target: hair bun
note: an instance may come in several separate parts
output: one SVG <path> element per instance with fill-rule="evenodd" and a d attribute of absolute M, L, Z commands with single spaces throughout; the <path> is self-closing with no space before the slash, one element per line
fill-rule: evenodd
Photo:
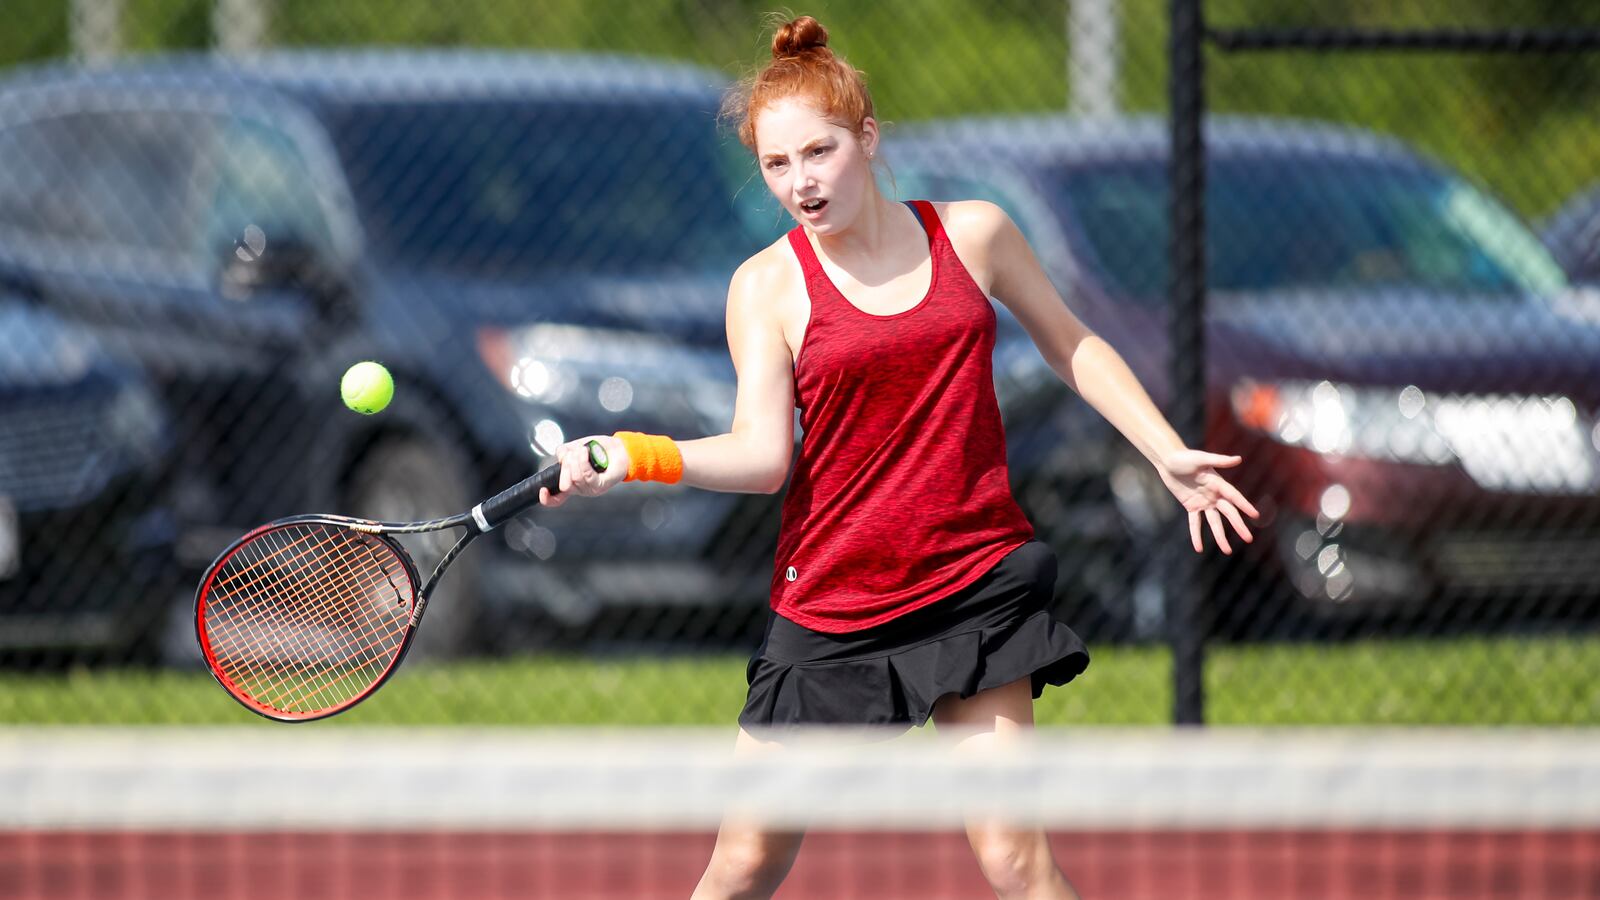
<path fill-rule="evenodd" d="M 801 16 L 780 26 L 774 35 L 772 46 L 773 58 L 778 59 L 797 57 L 809 51 L 826 48 L 828 36 L 826 29 L 812 16 Z"/>

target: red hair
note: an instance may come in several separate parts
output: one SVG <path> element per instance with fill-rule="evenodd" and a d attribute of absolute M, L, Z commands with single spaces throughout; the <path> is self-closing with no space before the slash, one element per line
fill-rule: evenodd
<path fill-rule="evenodd" d="M 802 96 L 812 100 L 826 117 L 858 136 L 862 135 L 864 119 L 873 115 L 873 105 L 862 73 L 827 47 L 828 33 L 814 17 L 801 16 L 778 26 L 772 41 L 772 60 L 763 68 L 739 83 L 723 103 L 724 117 L 734 121 L 741 144 L 755 151 L 755 120 L 759 113 L 774 102 L 794 96 Z"/>

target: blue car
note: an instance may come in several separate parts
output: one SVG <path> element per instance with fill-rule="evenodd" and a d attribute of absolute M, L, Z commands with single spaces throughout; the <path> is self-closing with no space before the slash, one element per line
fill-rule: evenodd
<path fill-rule="evenodd" d="M 0 284 L 92 339 L 150 388 L 172 477 L 160 504 L 171 511 L 173 563 L 194 572 L 243 529 L 268 518 L 320 509 L 392 520 L 455 513 L 534 470 L 564 438 L 628 428 L 690 438 L 728 428 L 735 387 L 722 324 L 727 281 L 739 261 L 771 239 L 776 224 L 744 186 L 754 169 L 716 126 L 722 77 L 691 66 L 640 59 L 557 53 L 322 51 L 271 53 L 236 62 L 205 55 L 148 58 L 88 69 L 56 65 L 11 72 L 0 84 Z M 451 569 L 419 638 L 419 653 L 459 654 L 606 626 L 607 611 L 620 610 L 639 638 L 708 636 L 747 629 L 764 604 L 767 570 L 758 529 L 770 500 L 651 485 L 514 521 Z M 383 361 L 398 382 L 392 407 L 368 418 L 343 409 L 337 391 L 341 371 L 363 358 Z M 48 546 L 80 539 L 70 528 L 28 536 Z M 414 546 L 424 568 L 444 550 L 424 540 Z"/>

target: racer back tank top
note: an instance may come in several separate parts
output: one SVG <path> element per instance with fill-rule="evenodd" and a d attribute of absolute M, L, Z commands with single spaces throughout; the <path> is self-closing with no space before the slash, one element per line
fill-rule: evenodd
<path fill-rule="evenodd" d="M 844 297 L 825 272 L 801 226 L 787 236 L 802 266 L 812 309 L 795 367 L 795 392 L 803 432 L 800 452 L 784 499 L 771 591 L 773 611 L 814 631 L 842 633 L 871 627 L 939 600 L 972 583 L 1034 534 L 1010 490 L 1003 431 L 991 373 L 997 321 L 989 300 L 957 257 L 930 202 L 909 202 L 928 235 L 932 274 L 926 295 L 912 308 L 889 316 L 866 313 Z"/>

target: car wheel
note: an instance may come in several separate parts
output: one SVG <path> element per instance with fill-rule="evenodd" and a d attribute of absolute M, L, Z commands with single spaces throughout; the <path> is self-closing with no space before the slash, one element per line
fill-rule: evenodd
<path fill-rule="evenodd" d="M 468 508 L 475 500 L 467 466 L 459 451 L 417 438 L 387 439 L 372 448 L 357 467 L 348 486 L 349 510 L 353 515 L 385 521 L 412 521 L 452 515 Z M 453 563 L 431 597 L 408 659 L 449 659 L 480 650 L 481 564 L 470 549 Z M 458 529 L 449 531 L 396 537 L 414 559 L 420 579 L 425 582 L 439 561 L 461 535 Z"/>

